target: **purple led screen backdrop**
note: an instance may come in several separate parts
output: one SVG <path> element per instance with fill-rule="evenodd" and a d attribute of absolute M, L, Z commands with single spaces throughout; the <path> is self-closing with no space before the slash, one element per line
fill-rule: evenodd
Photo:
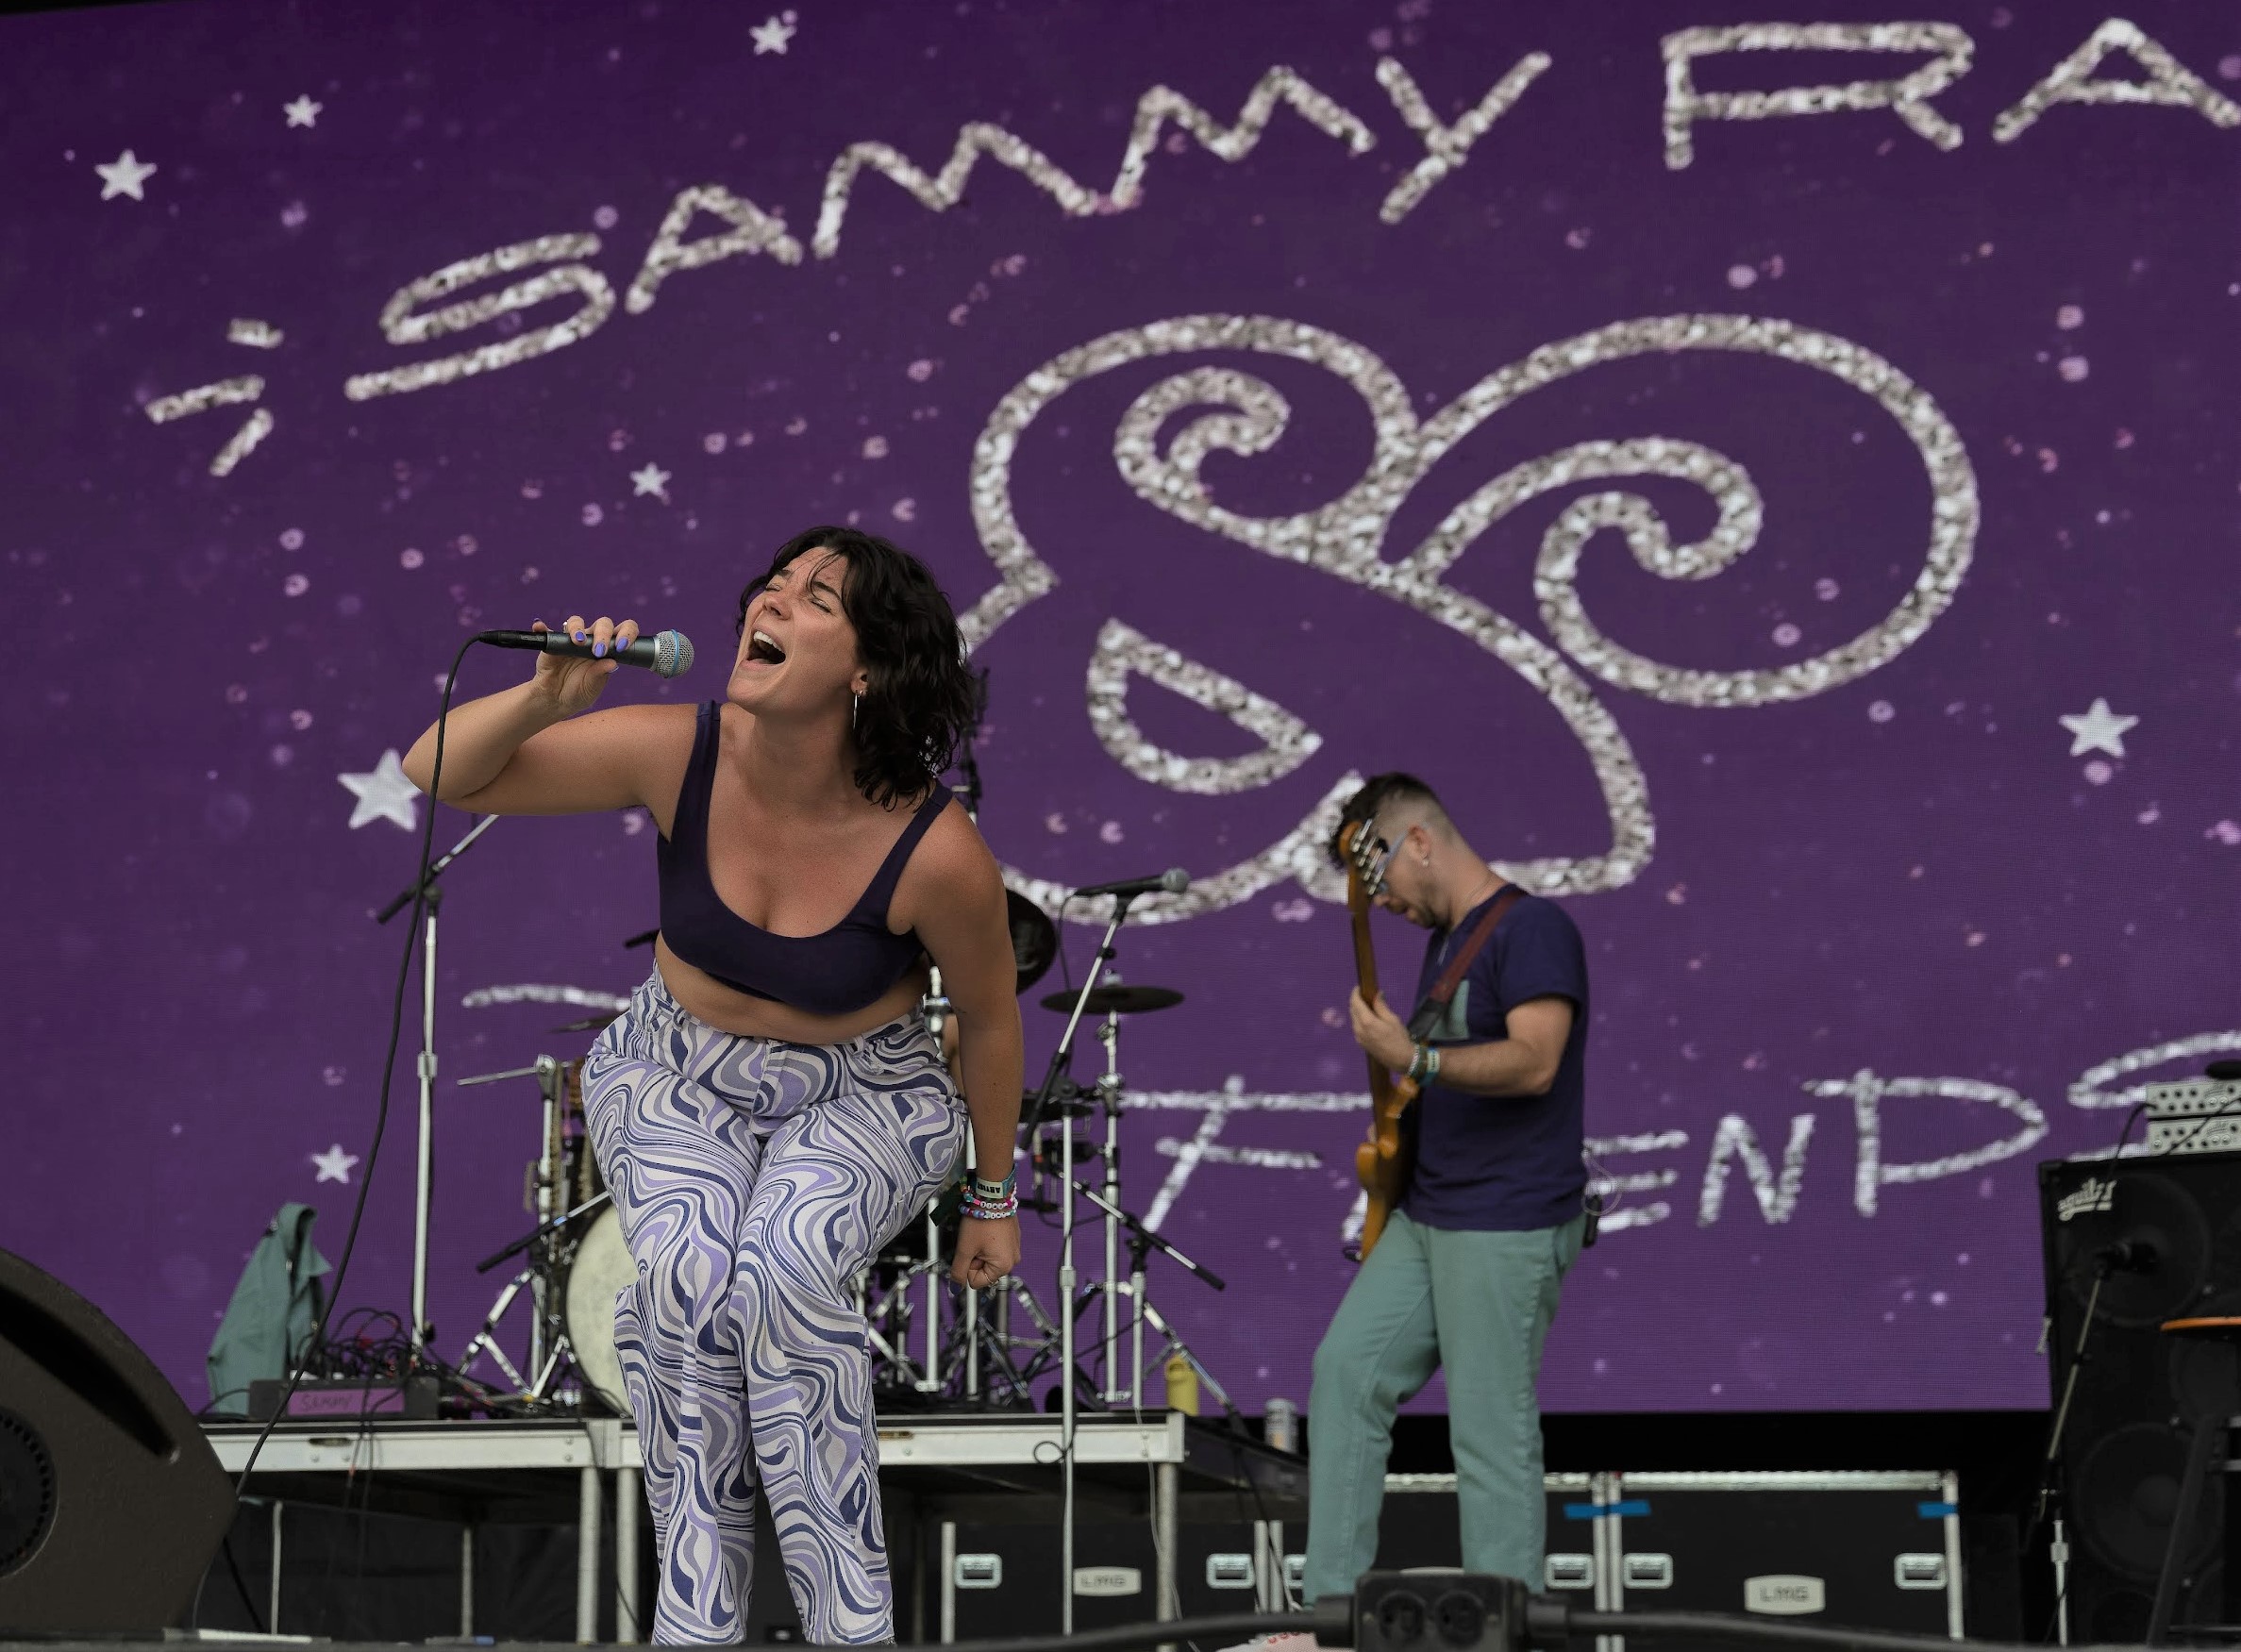
<path fill-rule="evenodd" d="M 856 5 L 137 7 L 0 22 L 5 559 L 17 663 L 8 702 L 10 1075 L 0 1238 L 103 1304 L 200 1401 L 202 1357 L 248 1246 L 284 1199 L 314 1202 L 330 1257 L 364 1174 L 400 933 L 369 914 L 409 878 L 423 808 L 394 769 L 468 630 L 605 611 L 688 631 L 704 663 L 672 686 L 630 673 L 610 697 L 719 693 L 737 589 L 782 537 L 825 519 L 892 534 L 937 568 L 990 675 L 983 830 L 1026 895 L 1183 864 L 1200 880 L 1125 933 L 1122 975 L 1188 997 L 1125 1028 L 1127 1200 L 1230 1280 L 1222 1295 L 1155 1263 L 1154 1295 L 1244 1406 L 1307 1393 L 1309 1355 L 1342 1289 L 1363 1068 L 1346 1032 L 1346 925 L 1316 844 L 1356 776 L 1405 766 L 1443 788 L 1476 843 L 1577 915 L 1595 976 L 1588 1123 L 1616 1210 L 1567 1290 L 1544 1387 L 1559 1410 L 2041 1405 L 2033 1160 L 2109 1145 L 2135 1087 L 2241 1045 L 2235 553 L 2241 22 L 2201 6 L 1941 5 L 1906 23 L 1862 5 Z M 463 1345 L 495 1286 L 471 1263 L 521 1230 L 535 1087 L 452 1082 L 584 1046 L 553 1027 L 634 985 L 655 909 L 652 832 L 638 815 L 500 822 L 448 876 L 442 944 L 433 1307 L 440 1353 Z M 406 1308 L 413 1139 L 410 1026 L 348 1303 Z M 1418 936 L 1380 919 L 1386 978 L 1413 980 Z M 516 680 L 523 659 L 470 657 L 463 693 Z M 1030 1278 L 1048 1294 L 1053 1246 L 1030 1225 Z M 1061 1024 L 1029 1006 L 1030 1074 Z"/>

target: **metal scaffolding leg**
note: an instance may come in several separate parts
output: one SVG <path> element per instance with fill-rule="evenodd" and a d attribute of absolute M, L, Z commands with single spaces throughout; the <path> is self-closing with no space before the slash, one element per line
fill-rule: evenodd
<path fill-rule="evenodd" d="M 460 1623 L 459 1636 L 463 1643 L 474 1638 L 475 1547 L 475 1527 L 471 1520 L 461 1526 Z"/>
<path fill-rule="evenodd" d="M 640 1616 L 639 1518 L 643 1502 L 641 1470 L 626 1466 L 616 1470 L 615 1520 L 616 1614 L 615 1639 L 618 1644 L 635 1644 L 644 1640 Z"/>
<path fill-rule="evenodd" d="M 600 1468 L 588 1464 L 579 1471 L 579 1524 L 577 1589 L 577 1641 L 589 1645 L 597 1640 L 598 1570 L 603 1499 Z"/>

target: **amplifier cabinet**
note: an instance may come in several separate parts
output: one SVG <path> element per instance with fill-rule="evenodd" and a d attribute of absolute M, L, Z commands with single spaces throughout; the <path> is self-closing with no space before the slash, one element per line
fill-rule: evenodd
<path fill-rule="evenodd" d="M 1548 1474 L 1544 1483 L 1547 1508 L 1544 1576 L 1527 1582 L 1588 1608 L 1743 1611 L 1823 1625 L 1960 1637 L 1963 1601 L 1956 1477 L 1946 1472 Z M 1054 1524 L 950 1524 L 941 1527 L 940 1572 L 943 1641 L 1055 1632 L 1059 1614 L 1059 1534 Z M 1267 1610 L 1299 1594 L 1305 1524 L 1184 1522 L 1177 1572 L 1184 1614 Z M 1154 1616 L 1154 1553 L 1148 1523 L 1086 1519 L 1077 1526 L 1075 1624 L 1079 1630 L 1142 1622 Z M 1462 1564 L 1455 1476 L 1389 1475 L 1376 1564 L 1380 1570 L 1450 1569 Z M 1695 1652 L 1695 1647 L 1636 1635 L 1631 1652 Z M 1630 1652 L 1624 1640 L 1609 1637 L 1600 1652 Z"/>
<path fill-rule="evenodd" d="M 1606 1610 L 1615 1604 L 1610 1586 L 1614 1574 L 1612 1558 L 1604 1552 L 1607 1521 L 1601 1517 L 1615 1495 L 1614 1476 L 1566 1473 L 1547 1475 L 1544 1481 L 1547 1503 L 1544 1576 L 1525 1580 L 1529 1588 L 1552 1592 L 1581 1605 Z M 1454 1474 L 1388 1475 L 1376 1565 L 1381 1570 L 1460 1567 L 1463 1561 Z"/>
<path fill-rule="evenodd" d="M 943 1522 L 937 1527 L 942 1642 L 1056 1634 L 1060 1620 L 1061 1534 L 1055 1521 L 1032 1522 Z M 1177 1581 L 1181 1613 L 1189 1617 L 1283 1610 L 1284 1524 L 1249 1520 L 1195 1520 L 1179 1523 Z M 1076 1527 L 1074 1625 L 1079 1631 L 1147 1622 L 1157 1616 L 1157 1555 L 1149 1521 L 1081 1520 Z M 1288 1527 L 1296 1542 L 1304 1540 L 1304 1524 Z"/>
<path fill-rule="evenodd" d="M 1616 1476 L 1603 1552 L 1613 1566 L 1609 1596 L 1619 1610 L 1684 1610 L 1748 1613 L 1819 1626 L 1961 1637 L 1964 1631 L 1957 1479 L 1951 1473 L 1896 1471 L 1640 1473 Z M 1632 1634 L 1614 1641 L 1613 1652 L 1688 1652 L 1688 1642 Z"/>

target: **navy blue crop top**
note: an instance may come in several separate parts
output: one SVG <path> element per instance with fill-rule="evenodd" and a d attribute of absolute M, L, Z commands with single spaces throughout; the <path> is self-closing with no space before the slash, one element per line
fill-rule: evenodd
<path fill-rule="evenodd" d="M 902 870 L 922 836 L 947 805 L 952 793 L 938 782 L 904 830 L 862 895 L 836 926 L 807 938 L 777 935 L 745 921 L 726 905 L 711 882 L 707 836 L 711 794 L 720 742 L 720 702 L 700 706 L 693 752 L 680 788 L 670 834 L 658 843 L 661 933 L 673 955 L 741 993 L 823 1015 L 842 1015 L 872 1005 L 909 971 L 924 949 L 914 934 L 894 935 L 887 926 L 888 909 Z"/>

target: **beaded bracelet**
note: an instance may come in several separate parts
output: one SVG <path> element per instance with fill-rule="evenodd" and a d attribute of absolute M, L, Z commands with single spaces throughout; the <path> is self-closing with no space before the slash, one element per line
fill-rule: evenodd
<path fill-rule="evenodd" d="M 984 1198 L 976 1191 L 966 1193 L 960 1209 L 963 1217 L 978 1221 L 1001 1221 L 1012 1219 L 1018 1214 L 1019 1203 L 1015 1191 L 1000 1198 Z"/>

